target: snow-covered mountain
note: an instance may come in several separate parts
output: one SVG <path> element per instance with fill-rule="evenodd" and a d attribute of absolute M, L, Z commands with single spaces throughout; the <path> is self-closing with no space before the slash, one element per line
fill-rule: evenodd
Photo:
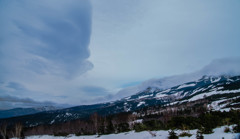
<path fill-rule="evenodd" d="M 229 104 L 232 102 L 227 100 L 232 100 L 233 98 L 237 99 L 240 95 L 240 76 L 228 77 L 230 76 L 217 76 L 219 77 L 211 76 L 203 76 L 202 78 L 196 81 L 189 82 L 179 85 L 166 89 L 162 90 L 158 88 L 152 88 L 150 87 L 145 90 L 138 93 L 129 97 L 123 98 L 126 100 L 125 105 L 125 106 L 129 106 L 129 110 L 133 109 L 130 105 L 134 102 L 138 102 L 137 107 L 143 107 L 153 105 L 153 103 L 157 105 L 160 104 L 171 104 L 182 103 L 192 101 L 194 101 L 205 98 L 210 100 L 209 102 L 213 103 L 215 106 L 217 102 L 223 104 L 226 102 L 225 105 L 222 105 L 218 107 L 218 109 L 223 108 L 221 109 L 227 108 L 227 106 L 231 105 L 231 107 L 238 106 L 240 105 L 240 103 Z"/>
<path fill-rule="evenodd" d="M 124 98 L 119 100 L 106 103 L 97 104 L 91 105 L 85 105 L 68 108 L 59 110 L 49 111 L 39 113 L 31 115 L 22 116 L 22 117 L 11 118 L 11 122 L 21 121 L 29 126 L 33 126 L 41 124 L 50 124 L 59 123 L 71 120 L 88 117 L 95 112 L 101 115 L 109 115 L 122 112 L 133 112 L 143 108 L 146 108 L 150 106 L 163 106 L 174 105 L 184 103 L 192 102 L 203 99 L 207 100 L 208 104 L 212 109 L 221 110 L 227 110 L 231 108 L 240 108 L 240 102 L 239 104 L 240 96 L 240 76 L 204 76 L 197 80 L 188 82 L 178 85 L 163 89 L 156 87 L 148 87 L 147 89 L 140 91 L 136 94 Z"/>
<path fill-rule="evenodd" d="M 133 101 L 142 100 L 141 104 L 150 105 L 146 103 L 146 100 L 160 100 L 164 102 L 174 101 L 175 102 L 181 102 L 192 101 L 215 95 L 226 94 L 226 95 L 234 93 L 238 96 L 239 95 L 236 94 L 240 92 L 240 76 L 228 77 L 230 76 L 220 76 L 216 77 L 212 76 L 203 76 L 201 79 L 194 81 L 189 82 L 169 88 L 165 89 L 161 89 L 154 87 L 155 88 L 150 87 L 145 90 L 141 91 L 138 93 L 129 97 L 123 98 L 127 101 Z"/>

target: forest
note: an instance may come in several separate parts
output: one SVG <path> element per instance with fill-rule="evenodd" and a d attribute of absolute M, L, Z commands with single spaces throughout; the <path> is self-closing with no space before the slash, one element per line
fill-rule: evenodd
<path fill-rule="evenodd" d="M 207 105 L 207 100 L 199 100 L 194 102 L 178 105 L 156 106 L 149 107 L 143 108 L 135 112 L 125 112 L 112 115 L 101 115 L 96 112 L 90 115 L 88 118 L 69 121 L 63 123 L 53 124 L 44 124 L 36 126 L 30 127 L 26 127 L 21 123 L 17 123 L 14 125 L 9 126 L 8 123 L 4 122 L 0 123 L 0 139 L 7 139 L 11 137 L 25 138 L 25 136 L 36 135 L 47 135 L 62 136 L 66 136 L 70 134 L 75 134 L 76 136 L 87 135 L 99 135 L 99 136 L 107 134 L 118 133 L 134 130 L 137 132 L 143 131 L 164 130 L 172 130 L 168 133 L 174 135 L 174 129 L 180 129 L 184 131 L 194 129 L 198 129 L 198 134 L 208 134 L 212 133 L 214 128 L 225 125 L 235 125 L 233 132 L 240 132 L 240 111 L 231 109 L 229 112 L 223 111 L 212 111 Z M 188 136 L 187 132 L 183 132 L 182 136 Z M 226 128 L 226 133 L 228 130 Z"/>

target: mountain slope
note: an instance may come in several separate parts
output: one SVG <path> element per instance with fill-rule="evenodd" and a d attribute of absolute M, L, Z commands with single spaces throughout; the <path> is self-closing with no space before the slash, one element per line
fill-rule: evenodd
<path fill-rule="evenodd" d="M 141 91 L 134 95 L 115 101 L 111 102 L 92 105 L 84 105 L 65 109 L 43 112 L 35 114 L 5 119 L 3 119 L 13 123 L 21 121 L 23 123 L 28 126 L 35 126 L 41 124 L 49 124 L 60 123 L 71 120 L 84 118 L 88 118 L 92 113 L 96 112 L 101 115 L 109 115 L 122 112 L 133 112 L 145 107 L 152 106 L 164 106 L 185 103 L 192 101 L 196 101 L 202 99 L 206 99 L 210 108 L 218 110 L 227 110 L 230 108 L 239 108 L 240 106 L 239 100 L 240 92 L 240 76 L 228 77 L 230 76 L 220 76 L 216 77 L 210 76 L 203 76 L 201 79 L 194 81 L 189 82 L 179 85 L 163 90 L 156 88 L 152 88 L 150 87 L 145 90 Z"/>

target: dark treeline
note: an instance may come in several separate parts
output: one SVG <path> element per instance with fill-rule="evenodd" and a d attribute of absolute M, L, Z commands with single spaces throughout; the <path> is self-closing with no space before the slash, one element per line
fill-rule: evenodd
<path fill-rule="evenodd" d="M 40 125 L 32 127 L 24 127 L 18 123 L 13 127 L 8 127 L 6 123 L 0 123 L 0 139 L 6 139 L 13 136 L 21 138 L 21 137 L 33 135 L 46 135 L 65 136 L 69 134 L 76 134 L 77 136 L 84 135 L 89 135 L 98 134 L 98 135 L 115 133 L 126 132 L 132 130 L 138 131 L 151 130 L 158 130 L 179 129 L 186 130 L 195 129 L 199 129 L 203 133 L 211 133 L 213 128 L 215 128 L 218 126 L 235 124 L 239 125 L 240 117 L 240 111 L 236 110 L 231 110 L 228 112 L 213 111 L 209 111 L 207 104 L 208 102 L 204 100 L 200 100 L 194 102 L 164 106 L 157 106 L 145 108 L 137 111 L 133 113 L 129 112 L 122 113 L 106 116 L 99 115 L 98 113 L 94 113 L 86 119 L 80 119 L 57 124 Z"/>

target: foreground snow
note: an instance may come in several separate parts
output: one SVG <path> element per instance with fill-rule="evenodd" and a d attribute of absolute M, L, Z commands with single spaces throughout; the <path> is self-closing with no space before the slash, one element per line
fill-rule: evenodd
<path fill-rule="evenodd" d="M 154 138 L 148 131 L 138 132 L 131 131 L 129 132 L 116 134 L 104 135 L 97 137 L 96 135 L 86 136 L 80 136 L 70 135 L 66 137 L 58 137 L 46 135 L 40 136 L 32 136 L 25 138 L 28 139 L 159 139 L 159 138 L 163 139 L 167 139 L 168 135 L 168 131 L 153 131 L 151 132 L 157 135 Z M 224 136 L 224 139 L 235 139 L 235 138 L 237 134 L 235 133 L 224 133 L 224 128 L 225 126 L 222 127 L 214 129 L 214 133 L 210 134 L 204 134 L 204 139 L 222 139 Z M 196 131 L 198 130 L 190 130 L 190 133 L 193 134 L 191 137 L 180 137 L 180 139 L 196 139 Z M 182 132 L 183 131 L 176 131 L 178 134 Z"/>

